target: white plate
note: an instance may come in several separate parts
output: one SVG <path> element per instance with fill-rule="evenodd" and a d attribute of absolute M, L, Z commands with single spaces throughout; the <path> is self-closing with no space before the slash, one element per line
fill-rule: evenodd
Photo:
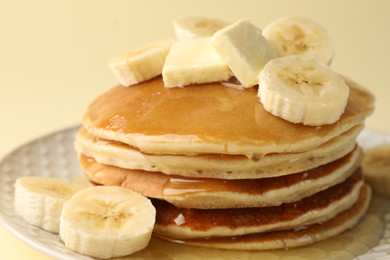
<path fill-rule="evenodd" d="M 83 175 L 78 165 L 77 158 L 73 148 L 73 143 L 75 134 L 78 127 L 74 127 L 44 137 L 31 142 L 19 148 L 4 158 L 0 164 L 0 220 L 4 226 L 20 239 L 35 248 L 58 259 L 92 259 L 71 251 L 66 248 L 60 240 L 58 235 L 55 235 L 30 225 L 24 221 L 15 213 L 13 205 L 14 183 L 19 176 L 34 175 L 49 176 L 65 180 L 74 180 Z M 154 251 L 132 256 L 138 259 L 169 258 L 167 259 L 189 257 L 197 251 L 197 259 L 203 259 L 207 258 L 207 250 L 195 250 L 183 245 L 176 245 L 175 253 L 168 255 L 164 254 L 167 248 L 160 248 L 167 246 L 169 242 L 157 241 L 152 241 L 151 247 Z M 390 259 L 390 214 L 386 214 L 386 226 L 384 234 L 379 245 L 358 258 L 361 259 Z M 390 142 L 390 136 L 385 134 L 376 132 L 369 130 L 364 130 L 359 137 L 359 142 L 365 149 L 386 142 Z"/>

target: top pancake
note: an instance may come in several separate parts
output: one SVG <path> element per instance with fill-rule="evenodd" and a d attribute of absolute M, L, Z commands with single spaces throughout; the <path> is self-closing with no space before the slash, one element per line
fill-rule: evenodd
<path fill-rule="evenodd" d="M 84 117 L 84 125 L 91 135 L 101 138 L 122 142 L 133 146 L 146 153 L 157 154 L 186 154 L 184 155 L 213 153 L 226 154 L 245 154 L 245 155 L 274 153 L 299 152 L 310 150 L 328 141 L 360 123 L 373 111 L 374 96 L 347 79 L 351 90 L 345 112 L 337 122 L 331 125 L 315 126 L 308 126 L 288 122 L 265 111 L 257 95 L 257 88 L 239 90 L 226 87 L 219 83 L 187 86 L 182 88 L 164 88 L 161 76 L 149 81 L 127 88 L 120 86 L 115 87 L 97 98 L 89 107 Z"/>

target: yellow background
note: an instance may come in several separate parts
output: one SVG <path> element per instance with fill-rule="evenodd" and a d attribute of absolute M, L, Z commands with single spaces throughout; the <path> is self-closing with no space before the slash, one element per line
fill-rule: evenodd
<path fill-rule="evenodd" d="M 91 0 L 44 0 L 24 1 L 0 0 L 0 157 L 28 141 L 79 123 L 86 106 L 99 94 L 117 83 L 106 65 L 108 60 L 112 55 L 121 54 L 149 42 L 174 36 L 170 18 L 179 15 L 202 15 L 219 18 L 228 21 L 234 21 L 240 18 L 248 18 L 261 28 L 271 21 L 281 16 L 294 15 L 309 17 L 321 23 L 329 32 L 332 37 L 336 53 L 332 65 L 333 69 L 359 82 L 371 90 L 377 97 L 377 109 L 367 122 L 368 127 L 390 133 L 389 113 L 390 109 L 390 87 L 388 81 L 390 74 L 390 0 L 323 0 L 319 1 L 299 0 L 272 0 L 266 1 L 244 0 L 231 1 L 225 0 L 195 0 L 191 1 L 177 0 L 145 1 L 117 0 L 113 1 Z M 21 242 L 0 226 L 0 259 L 44 259 L 45 256 Z"/>

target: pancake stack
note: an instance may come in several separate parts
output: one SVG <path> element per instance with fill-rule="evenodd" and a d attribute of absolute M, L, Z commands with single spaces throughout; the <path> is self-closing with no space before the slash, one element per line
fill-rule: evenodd
<path fill-rule="evenodd" d="M 90 104 L 83 118 L 83 125 L 77 134 L 75 146 L 79 155 L 80 165 L 91 182 L 97 185 L 116 185 L 126 187 L 151 198 L 157 212 L 154 235 L 171 241 L 207 247 L 242 250 L 263 250 L 295 247 L 305 245 L 334 236 L 354 226 L 363 216 L 369 204 L 371 193 L 369 186 L 365 184 L 360 168 L 362 153 L 356 142 L 356 137 L 362 129 L 366 117 L 372 113 L 374 100 L 373 96 L 351 80 L 345 79 L 350 91 L 345 111 L 335 123 L 315 126 L 289 122 L 266 111 L 257 95 L 257 86 L 246 89 L 228 88 L 224 82 L 188 85 L 182 88 L 165 88 L 162 77 L 158 76 L 130 87 L 116 86 L 103 94 Z"/>

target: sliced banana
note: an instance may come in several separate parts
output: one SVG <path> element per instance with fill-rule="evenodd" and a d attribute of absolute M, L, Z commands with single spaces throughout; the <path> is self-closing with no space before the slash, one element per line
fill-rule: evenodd
<path fill-rule="evenodd" d="M 365 156 L 363 157 L 362 166 L 363 172 L 366 180 L 372 187 L 374 191 L 385 196 L 390 196 L 390 143 L 386 143 L 372 148 L 365 151 Z"/>
<path fill-rule="evenodd" d="M 50 232 L 57 233 L 59 232 L 59 223 L 61 211 L 64 203 L 75 193 L 83 188 L 82 186 L 65 183 L 63 181 L 47 177 L 31 176 L 27 176 L 18 178 L 15 183 L 15 198 L 14 203 L 15 211 L 27 222 L 31 224 L 42 228 Z"/>
<path fill-rule="evenodd" d="M 168 39 L 170 40 L 164 40 L 152 43 L 123 55 L 115 56 L 109 61 L 109 65 L 114 75 L 120 84 L 127 87 L 148 80 L 161 74 L 165 59 L 174 40 Z"/>
<path fill-rule="evenodd" d="M 327 65 L 295 55 L 291 55 L 278 58 L 269 62 L 260 73 L 260 77 L 258 94 L 261 102 L 266 110 L 274 115 L 294 123 L 301 123 L 314 126 L 318 125 L 331 124 L 337 121 L 344 112 L 348 100 L 349 92 L 349 88 L 341 76 L 336 73 Z"/>
<path fill-rule="evenodd" d="M 227 65 L 236 77 L 245 88 L 248 88 L 258 84 L 258 75 L 268 61 L 278 56 L 267 41 L 262 35 L 261 31 L 249 21 L 245 19 L 241 19 L 233 24 L 226 27 L 218 31 L 213 35 L 211 43 L 216 51 Z"/>
<path fill-rule="evenodd" d="M 98 258 L 103 259 L 128 255 L 145 248 L 148 244 L 151 236 L 155 221 L 156 211 L 149 199 L 129 189 L 116 186 L 95 186 L 83 190 L 77 193 L 69 200 L 64 205 L 61 216 L 60 223 L 60 237 L 68 248 L 79 253 Z"/>
<path fill-rule="evenodd" d="M 330 64 L 334 54 L 334 50 L 327 32 L 321 25 L 307 18 L 295 17 L 283 17 L 272 22 L 265 27 L 263 31 L 264 37 L 268 40 L 279 55 L 279 56 L 294 55 L 300 55 L 317 60 L 318 61 L 326 64 Z"/>
<path fill-rule="evenodd" d="M 228 25 L 228 23 L 224 21 L 218 19 L 201 16 L 181 16 L 173 19 L 173 24 L 176 37 L 179 40 L 199 38 L 204 37 L 211 36 L 217 31 Z"/>

